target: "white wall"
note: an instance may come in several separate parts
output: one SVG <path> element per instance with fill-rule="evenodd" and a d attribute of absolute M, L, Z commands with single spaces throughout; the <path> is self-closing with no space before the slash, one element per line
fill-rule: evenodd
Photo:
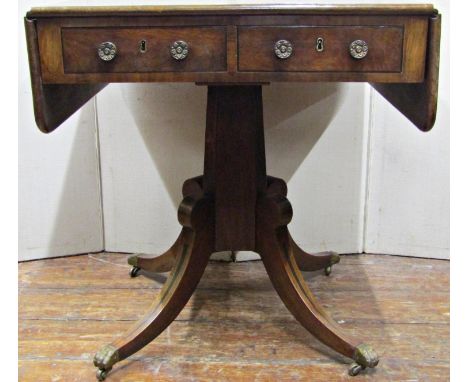
<path fill-rule="evenodd" d="M 440 61 L 440 77 L 437 120 L 433 130 L 427 133 L 421 133 L 382 97 L 373 90 L 372 96 L 369 150 L 370 154 L 369 163 L 365 251 L 373 253 L 386 253 L 426 257 L 449 258 L 449 214 L 450 210 L 449 177 L 449 30 L 450 21 L 449 1 L 436 1 L 435 5 L 442 14 L 442 33 Z"/>
<path fill-rule="evenodd" d="M 150 253 L 160 253 L 169 247 L 177 236 L 180 228 L 177 218 L 177 206 L 182 199 L 181 186 L 185 179 L 202 173 L 206 100 L 205 89 L 191 84 L 112 84 L 97 95 L 97 102 L 102 164 L 102 183 L 105 225 L 105 245 L 107 250 Z"/>
<path fill-rule="evenodd" d="M 153 253 L 161 253 L 174 241 L 180 228 L 176 218 L 176 208 L 181 199 L 180 188 L 184 179 L 202 173 L 206 99 L 206 89 L 192 84 L 111 84 L 97 95 L 95 110 L 93 100 L 51 135 L 44 135 L 36 129 L 33 117 L 24 33 L 20 24 L 19 132 L 20 162 L 20 259 L 26 259 L 102 250 Z M 448 43 L 448 1 L 439 1 L 435 4 L 443 13 L 443 33 L 438 124 L 431 133 L 421 133 L 365 84 L 273 84 L 264 88 L 267 169 L 269 174 L 285 178 L 288 182 L 290 199 L 295 210 L 290 229 L 297 242 L 308 251 L 333 249 L 342 253 L 369 252 L 448 257 Z M 96 145 L 97 130 L 100 136 L 104 227 L 102 232 L 98 157 Z M 33 5 L 57 5 L 58 0 L 20 2 L 20 16 Z M 88 1 L 83 3 L 93 5 L 116 2 Z M 240 257 L 249 258 L 250 253 L 242 253 Z"/>
<path fill-rule="evenodd" d="M 307 251 L 335 250 L 341 253 L 354 253 L 363 251 L 364 186 L 366 150 L 361 149 L 367 145 L 367 116 L 368 90 L 364 84 L 274 84 L 264 88 L 264 98 L 265 132 L 268 174 L 286 179 L 289 191 L 288 197 L 293 206 L 294 216 L 289 228 L 297 243 Z M 237 254 L 238 261 L 258 257 L 246 252 L 241 252 Z"/>
<path fill-rule="evenodd" d="M 363 193 L 364 165 L 366 151 L 361 148 L 366 145 L 367 132 L 366 125 L 368 93 L 365 84 L 279 84 L 264 88 L 267 167 L 270 174 L 284 178 L 288 183 L 289 192 L 288 197 L 294 208 L 294 217 L 289 227 L 297 243 L 306 250 L 317 251 L 332 249 L 342 253 L 362 252 L 363 246 Z"/>
<path fill-rule="evenodd" d="M 25 260 L 103 250 L 98 161 L 96 146 L 95 112 L 92 100 L 53 133 L 45 135 L 37 129 L 34 119 L 24 28 L 21 20 L 19 26 L 19 110 L 18 133 L 19 157 L 19 260 Z M 43 5 L 45 1 L 20 1 L 19 12 L 22 18 L 31 6 Z M 47 6 L 58 2 L 48 0 Z"/>
<path fill-rule="evenodd" d="M 157 253 L 168 247 L 181 229 L 176 218 L 176 210 L 181 198 L 181 184 L 185 179 L 202 173 L 206 99 L 206 88 L 188 84 L 161 85 L 155 84 L 108 85 L 97 97 L 101 150 L 106 250 Z M 343 252 L 361 252 L 363 247 L 363 204 L 362 189 L 365 130 L 365 84 L 273 84 L 264 88 L 267 167 L 269 174 L 282 177 L 289 182 L 289 196 L 295 208 L 295 216 L 290 228 L 299 244 L 310 250 L 334 249 Z"/>

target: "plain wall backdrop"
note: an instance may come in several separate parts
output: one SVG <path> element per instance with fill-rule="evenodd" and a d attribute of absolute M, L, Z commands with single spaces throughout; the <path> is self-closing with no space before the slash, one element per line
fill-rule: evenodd
<path fill-rule="evenodd" d="M 18 103 L 19 189 L 19 259 L 26 260 L 37 258 L 68 255 L 103 250 L 103 232 L 101 204 L 99 166 L 96 142 L 97 133 L 95 121 L 96 113 L 93 100 L 89 102 L 52 134 L 45 135 L 37 129 L 34 117 L 23 17 L 32 6 L 49 5 L 59 5 L 60 1 L 19 1 L 19 39 L 18 43 L 19 79 Z"/>
<path fill-rule="evenodd" d="M 294 215 L 290 229 L 297 242 L 306 250 L 315 251 L 330 249 L 343 253 L 369 252 L 447 258 L 449 254 L 449 57 L 448 33 L 449 17 L 448 1 L 435 1 L 443 16 L 438 118 L 434 129 L 428 133 L 421 133 L 367 84 L 359 83 L 275 83 L 264 87 L 264 115 L 268 174 L 287 179 Z M 19 176 L 20 260 L 99 251 L 161 253 L 174 241 L 180 229 L 176 216 L 183 180 L 202 173 L 206 99 L 206 88 L 192 84 L 111 84 L 55 132 L 45 135 L 39 132 L 34 122 L 23 23 L 19 24 L 20 63 L 19 94 Z M 44 0 L 19 2 L 22 17 L 31 6 L 53 6 L 64 2 Z M 76 3 L 89 5 L 132 4 L 128 1 L 88 1 Z M 252 258 L 251 253 L 239 253 L 238 259 Z"/>

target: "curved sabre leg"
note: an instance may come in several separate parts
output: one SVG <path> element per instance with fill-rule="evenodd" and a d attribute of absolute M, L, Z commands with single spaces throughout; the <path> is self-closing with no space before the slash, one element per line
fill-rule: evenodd
<path fill-rule="evenodd" d="M 312 271 L 324 269 L 325 273 L 327 276 L 331 274 L 332 265 L 339 263 L 340 257 L 337 252 L 330 251 L 315 253 L 308 253 L 302 250 L 295 242 L 289 232 L 288 233 L 290 242 L 295 259 L 300 270 L 305 271 Z M 287 195 L 287 186 L 284 180 L 270 176 L 267 176 L 267 195 L 272 195 L 277 194 L 286 197 Z"/>
<path fill-rule="evenodd" d="M 328 251 L 316 253 L 308 253 L 302 250 L 295 242 L 288 231 L 289 242 L 298 267 L 303 271 L 313 271 L 317 270 L 324 269 L 327 276 L 330 275 L 332 266 L 340 262 L 340 257 L 337 253 L 332 251 Z"/>
<path fill-rule="evenodd" d="M 256 243 L 257 251 L 261 256 L 271 281 L 286 306 L 300 323 L 310 332 L 322 342 L 331 348 L 347 357 L 354 359 L 355 363 L 350 370 L 350 375 L 355 375 L 363 369 L 375 367 L 378 363 L 378 356 L 370 347 L 344 335 L 341 330 L 331 317 L 324 311 L 307 286 L 297 265 L 286 226 L 292 218 L 292 209 L 290 204 L 284 196 L 278 194 L 266 196 L 260 199 L 257 206 Z"/>
<path fill-rule="evenodd" d="M 128 264 L 134 266 L 130 272 L 131 277 L 136 277 L 140 269 L 150 272 L 167 272 L 171 270 L 174 266 L 177 253 L 180 252 L 181 247 L 183 244 L 183 230 L 182 230 L 175 242 L 166 252 L 158 256 L 146 257 L 139 255 L 134 255 L 128 258 Z"/>
<path fill-rule="evenodd" d="M 139 321 L 134 328 L 121 338 L 108 345 L 104 346 L 94 357 L 94 365 L 98 368 L 97 373 L 98 380 L 104 380 L 114 364 L 128 357 L 141 349 L 155 338 L 175 319 L 186 304 L 196 287 L 203 274 L 211 254 L 214 250 L 214 231 L 212 203 L 205 199 L 197 200 L 186 196 L 179 209 L 179 220 L 184 226 L 181 236 L 181 244 L 177 253 L 174 267 L 164 286 L 146 317 Z"/>
<path fill-rule="evenodd" d="M 140 269 L 150 272 L 168 272 L 173 268 L 177 253 L 181 250 L 183 231 L 182 231 L 172 246 L 167 251 L 160 255 L 155 256 L 133 255 L 127 259 L 128 264 L 132 266 L 130 273 L 130 277 L 136 277 Z M 203 194 L 202 187 L 202 176 L 187 179 L 184 183 L 182 191 L 184 197 L 191 197 L 195 199 L 201 198 Z"/>

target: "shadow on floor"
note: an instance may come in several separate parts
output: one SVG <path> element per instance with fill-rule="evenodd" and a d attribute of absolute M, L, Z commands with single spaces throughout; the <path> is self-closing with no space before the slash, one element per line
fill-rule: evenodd
<path fill-rule="evenodd" d="M 290 341 L 305 348 L 310 348 L 321 354 L 323 358 L 345 364 L 352 361 L 324 345 L 299 324 L 284 306 L 274 290 L 262 263 L 258 262 L 228 263 L 211 262 L 191 300 L 189 322 L 213 321 L 213 331 L 216 331 L 216 323 L 220 320 L 235 321 L 235 325 L 242 328 L 244 323 L 246 330 L 256 322 L 263 324 L 267 322 L 290 337 Z M 357 343 L 372 343 L 372 339 L 357 335 L 353 327 L 357 322 L 361 328 L 365 320 L 384 321 L 366 273 L 366 264 L 360 261 L 360 256 L 346 255 L 344 260 L 333 267 L 332 274 L 328 277 L 321 271 L 303 273 L 305 281 L 319 302 L 341 328 L 345 337 L 357 338 Z M 217 317 L 207 317 L 204 309 L 216 303 Z M 199 336 L 196 325 L 188 325 L 187 338 Z M 365 297 L 366 303 L 355 304 L 349 299 L 357 293 Z M 369 331 L 374 329 L 379 331 L 378 335 L 388 339 L 384 328 L 380 327 L 369 327 Z M 159 282 L 164 281 L 164 275 L 144 274 Z M 213 338 L 203 338 L 203 342 L 218 341 L 214 334 Z M 242 354 L 232 354 L 233 360 L 238 357 L 242 358 Z M 372 375 L 376 370 L 367 370 L 365 374 Z M 216 347 L 217 343 L 212 343 L 209 347 Z"/>

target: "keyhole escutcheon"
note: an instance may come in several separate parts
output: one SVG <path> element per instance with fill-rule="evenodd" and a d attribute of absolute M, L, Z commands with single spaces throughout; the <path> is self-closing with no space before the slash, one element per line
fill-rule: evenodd
<path fill-rule="evenodd" d="M 146 40 L 141 40 L 139 45 L 140 49 L 140 51 L 141 53 L 145 53 L 147 48 Z"/>
<path fill-rule="evenodd" d="M 324 49 L 324 39 L 322 37 L 318 37 L 316 43 L 316 49 L 318 52 L 322 52 Z"/>

